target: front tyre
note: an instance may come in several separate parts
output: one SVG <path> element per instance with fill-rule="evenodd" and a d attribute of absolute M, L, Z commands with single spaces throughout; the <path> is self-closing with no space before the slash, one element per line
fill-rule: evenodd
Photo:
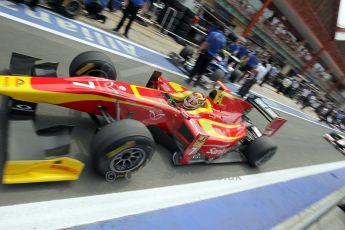
<path fill-rule="evenodd" d="M 117 80 L 117 75 L 115 67 L 113 64 L 111 59 L 106 55 L 100 52 L 96 51 L 88 51 L 80 54 L 72 60 L 70 65 L 69 72 L 71 77 L 78 76 L 91 76 L 113 80 Z"/>
<path fill-rule="evenodd" d="M 118 177 L 125 177 L 130 174 L 137 171 L 145 165 L 147 161 L 151 158 L 154 151 L 155 144 L 151 134 L 145 125 L 138 121 L 129 119 L 124 119 L 107 125 L 98 132 L 93 139 L 91 145 L 91 153 L 93 164 L 96 170 L 100 175 L 105 176 L 110 172 L 114 173 Z"/>
<path fill-rule="evenodd" d="M 277 150 L 277 146 L 271 141 L 271 139 L 265 136 L 261 136 L 256 139 L 250 143 L 249 142 L 248 146 L 244 149 L 243 154 L 246 158 L 249 165 L 253 167 L 258 167 L 265 163 L 272 158 L 275 154 Z"/>

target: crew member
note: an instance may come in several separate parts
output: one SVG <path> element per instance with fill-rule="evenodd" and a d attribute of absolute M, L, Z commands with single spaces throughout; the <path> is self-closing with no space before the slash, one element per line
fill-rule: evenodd
<path fill-rule="evenodd" d="M 147 3 L 146 5 L 147 0 L 125 0 L 124 3 L 125 9 L 123 12 L 123 16 L 121 20 L 118 24 L 116 28 L 114 29 L 113 30 L 117 32 L 120 30 L 124 23 L 127 17 L 129 18 L 129 21 L 125 29 L 124 36 L 128 38 L 128 33 L 130 29 L 131 25 L 133 21 L 136 17 L 137 13 L 144 14 L 147 8 Z M 140 9 L 140 13 L 139 11 Z"/>
<path fill-rule="evenodd" d="M 200 46 L 198 50 L 199 56 L 194 67 L 190 73 L 189 78 L 186 82 L 190 83 L 193 81 L 193 77 L 198 74 L 196 81 L 195 80 L 194 86 L 198 85 L 201 79 L 203 73 L 206 71 L 207 67 L 212 59 L 217 55 L 219 51 L 225 47 L 226 43 L 226 39 L 224 33 L 224 27 L 221 25 L 219 25 L 217 31 L 209 33 L 206 40 Z"/>

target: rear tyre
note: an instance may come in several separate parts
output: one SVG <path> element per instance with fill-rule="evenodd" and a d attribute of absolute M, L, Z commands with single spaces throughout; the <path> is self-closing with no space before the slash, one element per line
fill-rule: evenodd
<path fill-rule="evenodd" d="M 247 160 L 249 165 L 253 167 L 258 167 L 265 163 L 270 159 L 273 157 L 277 150 L 277 146 L 271 141 L 271 139 L 265 136 L 261 136 L 256 139 L 252 142 L 244 149 L 243 153 Z"/>
<path fill-rule="evenodd" d="M 231 74 L 231 76 L 229 80 L 233 83 L 237 81 L 239 79 L 240 79 L 243 74 L 242 72 L 238 70 L 234 70 Z"/>
<path fill-rule="evenodd" d="M 151 134 L 145 125 L 138 121 L 129 119 L 124 119 L 107 125 L 96 134 L 91 143 L 91 153 L 93 164 L 97 172 L 102 176 L 106 176 L 109 172 L 113 173 L 118 177 L 125 177 L 130 174 L 137 171 L 145 165 L 147 161 L 151 158 L 155 148 L 154 140 Z"/>
<path fill-rule="evenodd" d="M 73 18 L 79 15 L 80 15 L 82 8 L 82 3 L 78 0 L 69 0 L 65 1 L 61 1 L 61 3 L 60 4 L 56 6 L 56 10 L 63 15 L 70 18 Z"/>
<path fill-rule="evenodd" d="M 213 73 L 209 75 L 210 80 L 215 81 L 217 81 L 224 78 L 225 74 L 224 71 L 223 71 L 220 69 L 216 69 Z"/>
<path fill-rule="evenodd" d="M 69 72 L 71 77 L 78 76 L 91 76 L 115 80 L 117 79 L 117 75 L 116 70 L 110 58 L 104 54 L 100 52 L 96 51 L 88 51 L 80 54 L 71 61 Z"/>
<path fill-rule="evenodd" d="M 182 58 L 186 59 L 190 58 L 193 54 L 194 50 L 193 51 L 193 47 L 186 45 L 188 46 L 186 46 L 181 50 L 180 55 Z"/>

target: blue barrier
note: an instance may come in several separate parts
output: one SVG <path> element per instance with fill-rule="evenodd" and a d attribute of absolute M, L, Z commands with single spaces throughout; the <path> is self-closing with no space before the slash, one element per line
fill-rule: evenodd
<path fill-rule="evenodd" d="M 69 19 L 39 7 L 34 11 L 33 11 L 25 5 L 12 3 L 8 1 L 0 0 L 0 15 L 9 17 L 14 20 L 19 21 L 23 23 L 62 36 L 84 42 L 90 45 L 104 48 L 112 51 L 122 56 L 128 57 L 134 60 L 139 61 L 164 69 L 178 73 L 182 73 L 179 69 L 169 61 L 167 57 L 155 51 L 149 49 L 110 33 L 75 20 Z"/>
<path fill-rule="evenodd" d="M 228 229 L 245 230 L 270 229 L 298 213 L 344 186 L 345 182 L 345 168 L 338 170 L 300 178 L 285 182 L 270 185 L 238 193 L 197 202 L 164 209 L 156 211 L 110 220 L 88 225 L 72 228 L 76 230 L 119 229 L 164 229 L 168 230 L 183 229 L 203 229 L 207 230 L 212 229 Z"/>

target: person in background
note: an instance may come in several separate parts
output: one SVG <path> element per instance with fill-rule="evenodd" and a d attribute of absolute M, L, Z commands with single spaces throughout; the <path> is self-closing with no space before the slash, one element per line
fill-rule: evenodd
<path fill-rule="evenodd" d="M 256 78 L 257 82 L 258 82 L 262 83 L 261 82 L 266 75 L 268 74 L 271 67 L 271 65 L 267 62 L 263 61 L 261 64 L 260 62 L 256 68 L 257 75 Z"/>
<path fill-rule="evenodd" d="M 299 81 L 296 79 L 295 78 L 292 82 L 291 89 L 288 96 L 291 98 L 294 98 L 298 91 L 300 86 Z"/>
<path fill-rule="evenodd" d="M 100 22 L 105 23 L 107 18 L 104 15 L 100 14 L 107 5 L 108 1 L 109 0 L 85 0 L 85 8 L 88 13 L 87 17 L 91 18 L 92 19 L 102 21 Z"/>
<path fill-rule="evenodd" d="M 249 53 L 248 57 L 244 66 L 240 67 L 240 70 L 243 72 L 245 72 L 242 76 L 237 79 L 236 82 L 240 82 L 242 79 L 243 78 L 247 76 L 246 72 L 251 72 L 256 69 L 257 66 L 260 62 L 256 55 L 256 52 L 253 52 Z"/>
<path fill-rule="evenodd" d="M 274 80 L 274 78 L 278 75 L 278 71 L 279 72 L 277 67 L 273 65 L 271 65 L 268 72 L 264 77 L 262 80 L 259 85 L 262 86 L 263 86 L 263 85 L 265 82 Z"/>
<path fill-rule="evenodd" d="M 206 39 L 200 46 L 197 52 L 200 54 L 197 60 L 195 65 L 191 71 L 189 76 L 190 77 L 186 80 L 188 84 L 192 82 L 195 75 L 197 75 L 197 78 L 194 84 L 194 87 L 198 85 L 201 79 L 202 75 L 206 71 L 207 67 L 212 59 L 218 54 L 220 50 L 224 48 L 226 44 L 226 39 L 224 33 L 224 27 L 220 24 L 217 31 L 209 33 Z"/>
<path fill-rule="evenodd" d="M 262 77 L 265 73 L 266 69 L 264 66 L 265 62 L 264 64 L 262 64 L 259 62 L 255 69 L 250 70 L 248 74 L 246 74 L 245 81 L 239 90 L 238 93 L 241 97 L 245 97 L 248 93 L 254 84 L 258 81 L 258 77 Z"/>
<path fill-rule="evenodd" d="M 227 49 L 232 55 L 236 55 L 238 52 L 240 48 L 240 41 L 241 43 L 240 39 L 237 39 L 236 41 L 230 44 L 227 48 Z"/>
<path fill-rule="evenodd" d="M 115 28 L 112 30 L 117 32 L 120 30 L 124 23 L 127 17 L 128 19 L 129 17 L 129 21 L 125 29 L 124 35 L 127 39 L 128 37 L 128 33 L 130 29 L 131 25 L 133 21 L 136 17 L 137 13 L 144 14 L 148 6 L 147 4 L 147 0 L 125 0 L 124 3 L 125 10 L 123 12 L 123 16 L 121 20 L 118 24 L 116 28 Z"/>
<path fill-rule="evenodd" d="M 281 82 L 280 86 L 276 92 L 279 94 L 281 91 L 284 94 L 286 94 L 288 90 L 291 87 L 292 83 L 292 79 L 291 81 L 290 77 L 285 77 L 283 81 Z"/>
<path fill-rule="evenodd" d="M 248 55 L 249 51 L 246 45 L 244 44 L 240 45 L 240 46 L 236 55 L 237 58 L 241 60 L 244 60 Z"/>
<path fill-rule="evenodd" d="M 306 103 L 306 101 L 308 98 L 309 93 L 311 92 L 309 87 L 308 86 L 304 86 L 302 90 L 301 94 L 298 101 L 297 100 L 297 104 L 301 103 L 302 104 Z"/>
<path fill-rule="evenodd" d="M 192 21 L 192 25 L 194 25 L 194 26 L 199 24 L 201 22 L 199 21 L 204 19 L 203 16 L 204 13 L 202 9 L 199 9 L 195 16 L 194 16 Z"/>
<path fill-rule="evenodd" d="M 308 95 L 306 100 L 304 102 L 301 108 L 302 110 L 307 107 L 310 106 L 312 106 L 316 101 L 317 100 L 315 92 L 311 91 Z"/>

